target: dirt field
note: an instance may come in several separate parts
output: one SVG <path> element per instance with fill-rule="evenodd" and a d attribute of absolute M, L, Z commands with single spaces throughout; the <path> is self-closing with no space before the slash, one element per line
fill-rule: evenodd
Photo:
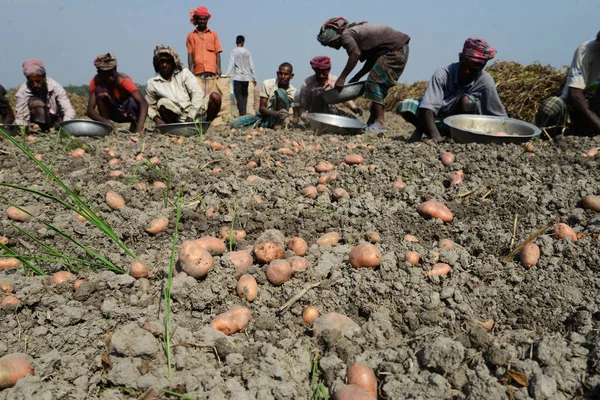
<path fill-rule="evenodd" d="M 346 370 L 354 361 L 365 361 L 376 373 L 379 399 L 591 399 L 600 397 L 600 278 L 600 214 L 580 207 L 585 194 L 600 195 L 600 157 L 581 157 L 588 149 L 600 146 L 599 138 L 558 137 L 554 142 L 535 141 L 532 158 L 518 145 L 405 144 L 412 130 L 391 113 L 386 136 L 312 136 L 310 131 L 271 131 L 246 139 L 247 130 L 233 133 L 224 128 L 211 129 L 205 137 L 232 147 L 215 152 L 197 138 L 187 138 L 181 144 L 149 132 L 134 142 L 125 132 L 102 139 L 59 140 L 51 135 L 26 144 L 69 186 L 85 194 L 124 241 L 151 268 L 148 279 L 135 279 L 126 274 L 84 269 L 77 274 L 86 281 L 75 293 L 71 281 L 51 287 L 50 275 L 66 267 L 49 262 L 36 262 L 48 275 L 38 276 L 20 268 L 0 271 L 14 279 L 19 305 L 0 309 L 0 354 L 27 352 L 34 360 L 35 375 L 22 378 L 15 387 L 0 391 L 0 399 L 309 399 L 320 381 L 331 397 L 345 382 Z M 267 281 L 263 267 L 256 264 L 249 270 L 260 286 L 257 299 L 250 304 L 236 296 L 234 268 L 218 255 L 212 271 L 201 281 L 180 273 L 173 279 L 171 317 L 173 377 L 169 379 L 164 346 L 164 286 L 169 267 L 176 212 L 174 206 L 178 188 L 185 183 L 178 242 L 218 235 L 219 227 L 233 223 L 248 236 L 234 243 L 233 250 L 244 249 L 268 229 L 278 229 L 288 238 L 298 235 L 308 241 L 308 269 L 277 288 Z M 3 211 L 11 204 L 28 207 L 37 218 L 29 222 L 15 222 L 0 216 L 0 236 L 9 237 L 9 248 L 21 255 L 42 255 L 42 248 L 16 228 L 21 228 L 66 254 L 85 258 L 85 253 L 44 224 L 42 220 L 95 249 L 125 271 L 133 260 L 88 223 L 79 222 L 72 211 L 22 191 L 0 188 Z M 0 143 L 0 181 L 57 194 L 61 192 L 35 164 L 4 139 Z M 302 321 L 302 309 L 311 304 L 322 313 L 338 312 L 351 318 L 358 327 L 344 335 L 334 329 L 317 336 Z M 351 249 L 362 242 L 368 230 L 380 234 L 381 266 L 374 269 L 353 269 L 347 260 Z M 326 184 L 328 189 L 344 188 L 351 198 L 335 201 L 326 191 L 313 200 L 302 196 L 305 186 L 316 185 L 320 174 L 307 170 L 323 160 L 333 162 L 340 177 Z M 245 330 L 227 337 L 209 326 L 210 321 L 236 304 L 252 309 L 251 320 Z M 538 265 L 525 269 L 517 259 L 502 261 L 508 252 L 548 223 L 550 227 L 534 240 L 542 249 Z M 418 214 L 419 203 L 430 198 L 444 202 L 455 214 L 452 222 L 428 219 Z M 134 158 L 143 151 L 144 159 L 159 157 L 159 170 L 171 180 L 165 207 L 165 191 L 151 187 L 154 181 L 166 181 Z M 577 241 L 555 239 L 552 228 L 557 221 L 566 222 L 582 237 Z M 170 218 L 167 230 L 152 237 L 143 229 L 152 218 L 162 215 Z M 120 192 L 127 204 L 114 212 L 103 201 L 108 190 Z M 316 239 L 330 230 L 341 233 L 341 242 L 333 247 L 316 245 Z M 429 277 L 426 273 L 438 259 L 453 268 L 447 277 Z M 277 310 L 308 285 L 323 281 L 279 316 Z M 350 152 L 364 156 L 364 166 L 339 165 Z M 464 170 L 464 183 L 450 188 L 447 182 L 450 171 Z M 409 250 L 420 252 L 421 262 L 413 267 L 403 259 Z M 65 151 L 83 145 L 89 154 L 76 160 Z M 451 166 L 441 165 L 440 155 L 449 150 L 457 157 Z M 440 239 L 451 239 L 459 246 L 446 250 L 438 249 Z M 110 166 L 106 147 L 115 152 L 121 164 Z M 392 186 L 397 179 L 407 183 L 403 191 Z M 111 170 L 122 170 L 125 176 L 109 177 Z M 283 147 L 291 148 L 293 156 L 276 151 Z M 415 235 L 417 244 L 403 239 L 406 234 Z M 251 174 L 263 179 L 246 181 Z M 147 191 L 134 187 L 144 182 Z"/>

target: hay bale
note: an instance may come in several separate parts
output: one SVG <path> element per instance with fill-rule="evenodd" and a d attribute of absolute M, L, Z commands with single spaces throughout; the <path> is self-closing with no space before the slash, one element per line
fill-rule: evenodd
<path fill-rule="evenodd" d="M 86 117 L 88 101 L 88 97 L 75 94 L 71 93 L 67 93 L 67 96 L 76 112 L 76 119 L 84 119 L 88 117 Z M 7 96 L 9 100 L 9 103 L 13 110 L 15 106 L 15 95 L 17 90 L 16 88 L 8 91 Z"/>

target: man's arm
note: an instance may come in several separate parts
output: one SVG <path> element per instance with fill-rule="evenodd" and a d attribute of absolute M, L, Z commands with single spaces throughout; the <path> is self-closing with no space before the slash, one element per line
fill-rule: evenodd
<path fill-rule="evenodd" d="M 139 119 L 138 119 L 136 127 L 136 133 L 141 133 L 144 129 L 145 123 L 148 113 L 148 104 L 143 96 L 139 90 L 131 92 L 131 96 L 139 103 L 140 111 Z"/>
<path fill-rule="evenodd" d="M 158 99 L 156 93 L 152 80 L 149 80 L 146 89 L 146 101 L 148 105 L 148 117 L 154 121 L 156 125 L 161 125 L 165 123 L 160 117 L 160 115 L 158 111 L 157 104 Z"/>
<path fill-rule="evenodd" d="M 216 72 L 217 76 L 220 76 L 222 72 L 221 65 L 221 54 L 220 52 L 216 54 Z"/>
<path fill-rule="evenodd" d="M 28 99 L 26 95 L 25 96 L 25 91 L 20 88 L 17 92 L 15 96 L 15 106 L 16 116 L 15 123 L 21 125 L 26 125 L 30 124 L 30 113 L 28 105 Z"/>
<path fill-rule="evenodd" d="M 369 73 L 375 64 L 377 60 L 377 58 L 369 58 L 371 59 L 367 59 L 360 71 L 348 82 L 351 83 L 359 81 L 365 74 Z"/>
<path fill-rule="evenodd" d="M 114 126 L 109 119 L 107 119 L 103 117 L 96 111 L 97 101 L 96 93 L 92 90 L 89 94 L 87 113 L 87 116 L 93 120 L 105 123 Z"/>
<path fill-rule="evenodd" d="M 345 67 L 335 84 L 336 87 L 340 87 L 344 85 L 347 77 L 357 65 L 360 58 L 361 52 L 358 46 L 355 46 L 351 52 L 350 52 L 348 60 Z"/>
<path fill-rule="evenodd" d="M 596 134 L 600 133 L 600 117 L 589 108 L 589 104 L 584 94 L 584 90 L 579 88 L 569 87 L 567 101 L 578 114 L 583 118 L 586 125 L 590 125 L 594 130 Z"/>
<path fill-rule="evenodd" d="M 235 58 L 234 53 L 232 50 L 230 54 L 229 64 L 226 72 L 225 75 L 231 75 L 232 72 L 235 65 Z"/>
<path fill-rule="evenodd" d="M 423 108 L 419 108 L 418 113 L 421 126 L 420 130 L 436 143 L 440 142 L 443 139 L 435 123 L 435 115 L 433 111 L 429 109 Z"/>
<path fill-rule="evenodd" d="M 194 69 L 194 58 L 192 53 L 188 53 L 187 56 L 188 65 L 188 69 L 193 73 Z"/>
<path fill-rule="evenodd" d="M 268 102 L 268 98 L 262 97 L 260 99 L 260 104 L 259 111 L 261 115 L 271 117 L 279 117 L 279 113 L 276 111 L 269 110 L 267 106 Z"/>

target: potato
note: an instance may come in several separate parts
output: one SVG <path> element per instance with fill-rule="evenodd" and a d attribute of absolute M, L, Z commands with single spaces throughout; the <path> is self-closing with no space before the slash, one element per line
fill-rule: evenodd
<path fill-rule="evenodd" d="M 193 241 L 184 241 L 179 251 L 179 257 L 178 262 L 181 269 L 188 275 L 198 279 L 205 277 L 210 271 L 213 265 L 213 259 L 210 253 L 195 240 Z"/>
<path fill-rule="evenodd" d="M 114 170 L 110 172 L 109 171 L 109 176 L 112 177 L 118 177 L 125 176 L 124 172 L 121 170 Z"/>
<path fill-rule="evenodd" d="M 443 239 L 439 242 L 438 247 L 443 250 L 447 250 L 453 248 L 457 246 L 456 243 L 449 239 Z"/>
<path fill-rule="evenodd" d="M 84 156 L 85 156 L 86 153 L 84 149 L 78 148 L 70 152 L 71 157 L 77 159 L 75 158 L 80 158 Z"/>
<path fill-rule="evenodd" d="M 4 294 L 9 294 L 14 293 L 15 287 L 14 282 L 12 278 L 6 277 L 0 277 L 0 291 Z"/>
<path fill-rule="evenodd" d="M 501 136 L 508 136 L 506 132 L 500 131 L 489 131 L 488 133 L 492 135 Z"/>
<path fill-rule="evenodd" d="M 371 243 L 377 243 L 381 242 L 381 238 L 379 234 L 376 232 L 371 231 L 367 231 L 364 236 L 365 240 Z"/>
<path fill-rule="evenodd" d="M 167 189 L 167 185 L 163 182 L 158 181 L 154 181 L 152 185 L 154 188 L 159 189 Z"/>
<path fill-rule="evenodd" d="M 237 278 L 247 272 L 252 265 L 253 261 L 251 254 L 245 250 L 241 250 L 233 252 L 226 253 L 223 257 L 223 259 L 233 264 L 236 268 L 234 272 L 234 277 Z"/>
<path fill-rule="evenodd" d="M 252 275 L 248 274 L 245 274 L 240 277 L 236 287 L 236 291 L 240 297 L 245 299 L 249 302 L 256 300 L 258 290 L 257 285 L 256 279 Z"/>
<path fill-rule="evenodd" d="M 319 246 L 334 246 L 339 242 L 340 238 L 340 234 L 336 232 L 330 232 L 321 236 L 316 242 Z"/>
<path fill-rule="evenodd" d="M 250 168 L 254 168 L 258 166 L 257 162 L 253 161 L 250 161 L 245 165 Z"/>
<path fill-rule="evenodd" d="M 229 241 L 230 238 L 235 241 L 236 240 L 240 240 L 245 238 L 247 233 L 243 230 L 231 230 L 231 226 L 222 226 L 219 230 L 219 234 L 223 240 Z"/>
<path fill-rule="evenodd" d="M 73 285 L 74 290 L 77 291 L 79 288 L 85 281 L 84 279 L 79 279 L 75 281 Z"/>
<path fill-rule="evenodd" d="M 356 362 L 348 369 L 347 374 L 347 380 L 348 384 L 359 386 L 374 396 L 378 395 L 377 394 L 377 381 L 374 372 L 368 365 L 364 363 Z"/>
<path fill-rule="evenodd" d="M 169 221 L 167 217 L 162 216 L 154 219 L 146 226 L 145 231 L 152 235 L 155 235 L 163 231 L 167 228 Z"/>
<path fill-rule="evenodd" d="M 251 317 L 251 310 L 245 307 L 239 306 L 234 306 L 231 310 L 218 315 L 210 324 L 213 328 L 220 331 L 226 335 L 230 335 L 244 329 L 247 325 Z"/>
<path fill-rule="evenodd" d="M 419 242 L 418 238 L 411 234 L 407 234 L 403 237 L 403 241 L 404 240 L 410 243 L 415 243 Z"/>
<path fill-rule="evenodd" d="M 261 176 L 253 175 L 249 175 L 246 180 L 251 183 L 254 182 L 258 181 L 259 182 L 264 181 L 266 180 L 260 177 Z"/>
<path fill-rule="evenodd" d="M 377 398 L 364 389 L 356 385 L 348 384 L 349 385 L 344 385 L 334 393 L 333 400 L 377 400 Z"/>
<path fill-rule="evenodd" d="M 274 259 L 281 259 L 285 257 L 285 251 L 281 243 L 275 241 L 269 240 L 257 242 L 253 249 L 257 261 L 261 264 L 267 264 L 271 263 Z"/>
<path fill-rule="evenodd" d="M 330 175 L 328 174 L 326 174 L 318 178 L 318 184 L 326 184 L 330 179 Z"/>
<path fill-rule="evenodd" d="M 225 149 L 225 146 L 222 144 L 214 141 L 210 143 L 210 148 L 215 151 L 220 151 Z"/>
<path fill-rule="evenodd" d="M 559 239 L 571 238 L 572 241 L 575 242 L 577 241 L 577 236 L 573 229 L 566 224 L 564 223 L 560 223 L 556 225 L 555 230 L 555 236 Z"/>
<path fill-rule="evenodd" d="M 463 183 L 464 173 L 462 170 L 461 170 L 450 173 L 448 178 L 450 181 L 450 187 L 461 184 Z"/>
<path fill-rule="evenodd" d="M 452 164 L 454 162 L 455 158 L 454 154 L 450 152 L 446 152 L 441 155 L 441 161 L 444 166 L 448 166 Z"/>
<path fill-rule="evenodd" d="M 432 268 L 432 269 L 426 272 L 426 275 L 431 276 L 445 276 L 452 270 L 451 266 L 445 263 L 436 263 Z"/>
<path fill-rule="evenodd" d="M 18 208 L 14 206 L 11 206 L 7 208 L 7 215 L 9 219 L 20 222 L 25 222 L 29 221 L 33 218 L 31 211 L 26 208 L 27 207 L 22 207 Z"/>
<path fill-rule="evenodd" d="M 289 148 L 285 147 L 277 149 L 277 152 L 282 154 L 291 155 L 296 154 Z"/>
<path fill-rule="evenodd" d="M 312 324 L 312 323 L 315 319 L 319 317 L 319 312 L 317 308 L 312 306 L 309 306 L 304 309 L 302 314 L 303 322 L 308 325 Z"/>
<path fill-rule="evenodd" d="M 333 199 L 337 201 L 338 200 L 345 199 L 349 199 L 350 197 L 349 193 L 344 189 L 342 188 L 337 188 L 333 190 L 332 195 Z"/>
<path fill-rule="evenodd" d="M 404 190 L 406 188 L 406 184 L 402 181 L 400 180 L 393 182 L 393 187 L 396 189 L 400 190 Z"/>
<path fill-rule="evenodd" d="M 320 173 L 324 173 L 332 171 L 334 167 L 333 164 L 330 163 L 325 161 L 320 161 L 315 168 L 315 171 Z"/>
<path fill-rule="evenodd" d="M 350 318 L 342 314 L 333 312 L 318 317 L 318 318 L 313 321 L 313 335 L 318 336 L 327 331 L 331 331 L 336 330 L 342 333 L 344 336 L 349 337 L 360 331 L 360 326 Z"/>
<path fill-rule="evenodd" d="M 120 160 L 117 158 L 113 158 L 109 160 L 108 164 L 111 165 L 116 165 L 120 164 Z"/>
<path fill-rule="evenodd" d="M 307 244 L 305 240 L 299 237 L 293 237 L 288 241 L 287 245 L 289 249 L 293 251 L 296 255 L 301 257 L 305 255 L 308 249 L 308 248 Z"/>
<path fill-rule="evenodd" d="M 109 207 L 114 210 L 117 210 L 125 206 L 125 201 L 121 195 L 113 191 L 108 191 L 106 194 L 106 202 Z"/>
<path fill-rule="evenodd" d="M 404 259 L 412 265 L 414 265 L 418 264 L 420 260 L 420 256 L 418 252 L 412 251 L 410 251 L 406 253 Z"/>
<path fill-rule="evenodd" d="M 22 263 L 17 258 L 11 257 L 0 257 L 0 270 L 5 269 L 11 269 L 16 268 Z"/>
<path fill-rule="evenodd" d="M 438 218 L 445 222 L 449 222 L 453 220 L 453 215 L 450 209 L 442 203 L 437 201 L 430 200 L 423 203 L 419 206 L 419 211 L 421 214 L 429 216 L 433 218 Z"/>
<path fill-rule="evenodd" d="M 540 256 L 540 249 L 537 244 L 531 243 L 527 243 L 524 247 L 521 253 L 520 258 L 521 264 L 526 267 L 530 267 L 535 266 Z"/>
<path fill-rule="evenodd" d="M 13 309 L 20 304 L 20 301 L 16 296 L 9 294 L 5 295 L 2 295 L 2 299 L 0 304 L 0 308 L 4 309 L 9 308 L 9 309 Z"/>
<path fill-rule="evenodd" d="M 292 267 L 287 260 L 279 259 L 275 259 L 269 263 L 266 269 L 266 276 L 270 283 L 277 286 L 281 285 L 291 278 L 293 271 Z"/>
<path fill-rule="evenodd" d="M 9 239 L 7 237 L 3 236 L 1 237 L 0 238 L 0 244 L 2 244 L 6 246 L 9 244 Z"/>
<path fill-rule="evenodd" d="M 592 148 L 589 150 L 584 154 L 583 153 L 583 157 L 595 157 L 598 153 L 599 148 Z"/>
<path fill-rule="evenodd" d="M 303 272 L 307 270 L 307 262 L 305 258 L 298 256 L 294 256 L 287 259 L 288 262 L 292 268 L 293 273 L 299 272 Z"/>
<path fill-rule="evenodd" d="M 133 261 L 130 267 L 129 274 L 133 277 L 137 279 L 144 278 L 148 277 L 149 273 L 148 268 L 143 262 L 136 260 L 134 261 Z"/>
<path fill-rule="evenodd" d="M 349 165 L 354 165 L 362 163 L 364 160 L 363 156 L 359 154 L 349 154 L 351 155 L 347 155 L 344 159 L 344 162 Z"/>
<path fill-rule="evenodd" d="M 349 261 L 351 265 L 355 268 L 374 268 L 380 265 L 382 257 L 380 250 L 374 245 L 369 243 L 365 243 L 360 245 L 353 248 L 350 252 L 349 257 Z"/>
<path fill-rule="evenodd" d="M 330 191 L 328 187 L 324 185 L 320 184 L 316 186 L 317 193 L 329 193 Z"/>
<path fill-rule="evenodd" d="M 154 156 L 152 157 L 151 157 L 149 162 L 154 166 L 156 166 L 160 164 L 160 159 L 159 161 L 158 157 Z"/>
<path fill-rule="evenodd" d="M 600 212 L 600 198 L 597 197 L 592 195 L 588 195 L 583 198 L 582 203 L 583 208 L 592 210 L 596 212 Z"/>
<path fill-rule="evenodd" d="M 59 271 L 54 274 L 53 275 L 51 279 L 51 285 L 53 286 L 57 285 L 74 277 L 74 276 L 71 272 L 67 271 Z"/>
<path fill-rule="evenodd" d="M 32 358 L 28 355 L 23 353 L 11 353 L 0 358 L 0 390 L 12 387 L 16 385 L 17 381 L 26 376 L 30 375 L 34 375 L 34 370 L 32 362 Z"/>
<path fill-rule="evenodd" d="M 314 199 L 317 197 L 318 193 L 316 187 L 312 186 L 307 186 L 309 187 L 304 188 L 303 192 L 303 196 L 310 199 Z"/>
<path fill-rule="evenodd" d="M 206 250 L 212 255 L 220 255 L 224 253 L 226 249 L 226 246 L 223 240 L 215 237 L 208 236 L 195 240 L 198 245 L 202 247 Z"/>

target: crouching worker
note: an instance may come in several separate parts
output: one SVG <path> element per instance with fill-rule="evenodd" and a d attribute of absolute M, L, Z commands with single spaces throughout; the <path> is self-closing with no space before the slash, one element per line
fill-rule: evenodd
<path fill-rule="evenodd" d="M 277 78 L 268 79 L 263 82 L 259 95 L 260 101 L 259 112 L 255 115 L 247 115 L 239 118 L 232 122 L 232 128 L 259 125 L 266 128 L 273 128 L 277 126 L 287 126 L 291 121 L 289 112 L 295 97 L 296 89 L 289 83 L 294 76 L 292 64 L 285 62 L 279 66 L 277 73 Z"/>
<path fill-rule="evenodd" d="M 123 73 L 117 72 L 117 59 L 109 53 L 98 55 L 94 61 L 94 65 L 97 70 L 97 75 L 91 80 L 87 114 L 91 119 L 113 125 L 111 121 L 119 123 L 130 123 L 129 131 L 137 133 L 143 132 L 148 110 L 148 105 L 145 99 L 130 77 Z"/>
<path fill-rule="evenodd" d="M 543 102 L 536 115 L 536 125 L 541 128 L 556 128 L 551 134 L 557 133 L 566 127 L 570 127 L 575 134 L 584 135 L 600 135 L 600 31 L 595 40 L 591 40 L 581 43 L 575 51 L 564 88 L 560 97 L 550 97 Z"/>
<path fill-rule="evenodd" d="M 10 106 L 8 98 L 6 96 L 7 92 L 5 88 L 0 84 L 0 124 L 11 124 L 14 122 L 15 118 L 14 114 Z"/>
<path fill-rule="evenodd" d="M 304 123 L 308 122 L 306 115 L 309 113 L 324 113 L 352 117 L 353 115 L 340 108 L 337 104 L 328 104 L 323 100 L 322 95 L 324 91 L 334 89 L 335 83 L 338 77 L 330 73 L 331 69 L 331 61 L 329 57 L 325 56 L 319 56 L 311 59 L 310 64 L 315 74 L 307 78 L 302 85 L 296 96 L 294 110 L 293 123 L 299 123 L 300 118 Z M 362 116 L 363 112 L 353 101 L 349 101 L 343 104 L 354 113 Z"/>
<path fill-rule="evenodd" d="M 494 81 L 490 74 L 483 70 L 487 62 L 495 57 L 497 51 L 483 39 L 470 38 L 465 41 L 462 51 L 459 55 L 459 62 L 454 63 L 436 70 L 427 87 L 422 99 L 407 99 L 400 103 L 396 110 L 406 121 L 414 125 L 417 129 L 409 139 L 409 142 L 419 141 L 423 133 L 436 143 L 443 140 L 440 130 L 445 133 L 447 129 L 442 120 L 450 115 L 465 114 L 477 114 L 507 117 L 505 109 L 498 95 Z"/>
<path fill-rule="evenodd" d="M 17 91 L 15 97 L 16 118 L 14 123 L 22 125 L 29 125 L 32 129 L 46 132 L 50 130 L 55 124 L 75 118 L 75 111 L 71 104 L 63 87 L 58 83 L 52 79 L 46 76 L 46 70 L 41 61 L 34 59 L 29 59 L 23 63 L 23 72 L 27 80 Z"/>
<path fill-rule="evenodd" d="M 221 97 L 216 91 L 205 97 L 196 78 L 188 69 L 184 67 L 177 53 L 172 47 L 159 45 L 154 49 L 153 65 L 157 74 L 147 81 L 146 98 L 149 107 L 148 115 L 157 125 L 187 122 L 201 122 L 206 112 L 206 121 L 212 121 L 217 115 L 221 106 Z"/>

